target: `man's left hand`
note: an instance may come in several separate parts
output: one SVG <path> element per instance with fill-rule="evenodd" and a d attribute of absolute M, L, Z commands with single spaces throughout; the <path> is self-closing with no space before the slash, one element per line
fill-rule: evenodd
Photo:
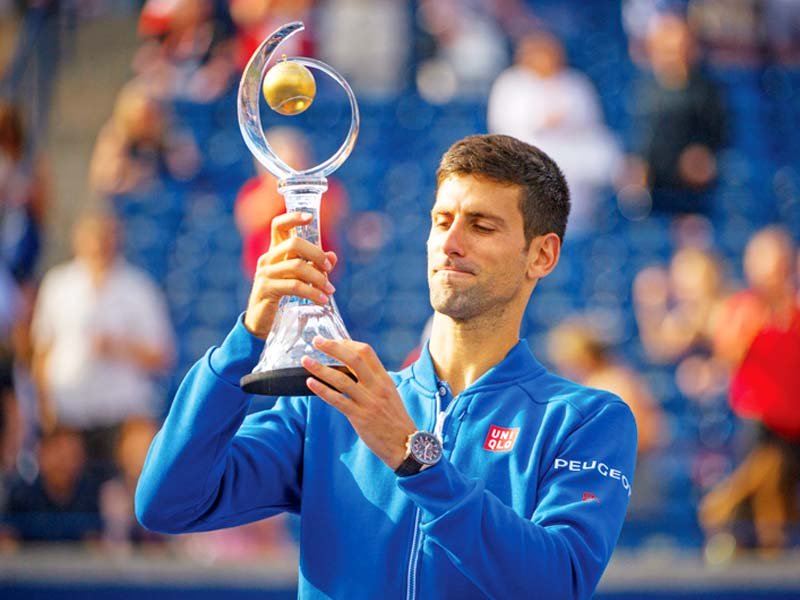
<path fill-rule="evenodd" d="M 343 372 L 322 364 L 308 356 L 303 356 L 302 365 L 318 379 L 310 378 L 306 382 L 311 392 L 341 412 L 349 421 L 358 435 L 371 450 L 393 470 L 400 466 L 405 457 L 407 437 L 416 431 L 417 427 L 407 412 L 393 381 L 372 348 L 367 344 L 350 340 L 330 340 L 318 336 L 312 341 L 316 348 L 345 365 L 357 377 L 356 381 Z"/>

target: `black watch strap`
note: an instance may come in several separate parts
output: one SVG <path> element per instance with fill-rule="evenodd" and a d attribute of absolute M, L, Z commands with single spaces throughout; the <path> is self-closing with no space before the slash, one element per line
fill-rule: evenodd
<path fill-rule="evenodd" d="M 395 471 L 396 476 L 405 477 L 418 473 L 422 468 L 423 464 L 416 460 L 413 455 L 409 455 L 399 467 Z"/>

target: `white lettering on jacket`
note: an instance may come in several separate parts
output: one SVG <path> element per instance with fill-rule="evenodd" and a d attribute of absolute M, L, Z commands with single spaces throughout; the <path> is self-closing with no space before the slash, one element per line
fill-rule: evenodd
<path fill-rule="evenodd" d="M 596 471 L 602 476 L 620 481 L 622 486 L 630 497 L 632 491 L 629 479 L 619 469 L 610 467 L 606 464 L 597 460 L 585 461 L 562 458 L 556 458 L 552 467 L 556 470 L 566 469 L 573 472 L 588 471 Z"/>

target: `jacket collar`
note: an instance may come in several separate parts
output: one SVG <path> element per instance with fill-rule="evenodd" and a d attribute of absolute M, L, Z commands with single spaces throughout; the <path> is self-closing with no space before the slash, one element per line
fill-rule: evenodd
<path fill-rule="evenodd" d="M 529 379 L 539 374 L 546 369 L 536 360 L 526 340 L 520 339 L 517 343 L 500 362 L 491 368 L 463 391 L 462 393 L 469 393 L 488 386 L 510 383 L 522 379 Z M 412 375 L 417 384 L 432 395 L 436 393 L 438 378 L 435 371 L 429 349 L 429 342 L 425 342 L 419 358 L 412 366 Z"/>

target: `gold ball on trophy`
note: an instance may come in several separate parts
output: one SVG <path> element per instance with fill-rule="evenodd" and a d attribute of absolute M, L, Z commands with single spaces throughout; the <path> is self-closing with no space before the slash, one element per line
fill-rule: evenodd
<path fill-rule="evenodd" d="M 268 71 L 263 81 L 263 94 L 270 108 L 283 115 L 291 116 L 299 114 L 306 110 L 312 103 L 316 93 L 316 84 L 313 76 L 309 69 L 295 61 L 281 60 Z"/>

